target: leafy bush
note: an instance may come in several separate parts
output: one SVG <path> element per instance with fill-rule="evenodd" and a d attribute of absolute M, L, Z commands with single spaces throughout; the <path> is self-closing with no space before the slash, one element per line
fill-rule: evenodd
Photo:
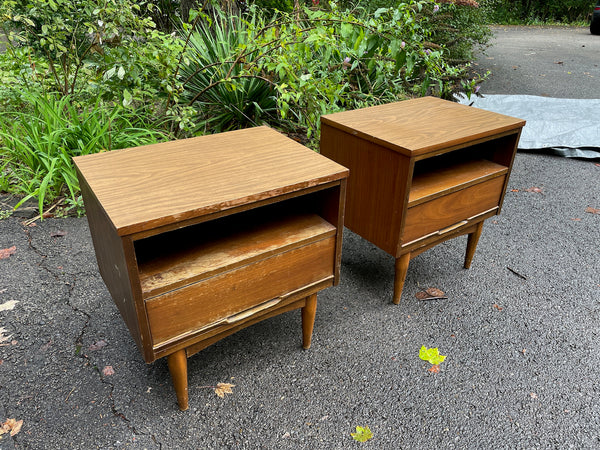
<path fill-rule="evenodd" d="M 147 16 L 154 7 L 151 3 L 128 0 L 115 0 L 100 3 L 88 0 L 1 0 L 0 5 L 0 29 L 8 36 L 7 53 L 1 57 L 10 67 L 11 83 L 3 88 L 21 90 L 23 84 L 40 92 L 56 92 L 93 103 L 97 97 L 127 105 L 134 104 L 161 110 L 157 100 L 161 98 L 166 99 L 171 85 L 169 80 L 177 66 L 177 55 L 181 49 L 179 40 L 155 30 L 153 21 Z M 4 79 L 7 79 L 6 66 L 3 66 Z"/>
<path fill-rule="evenodd" d="M 268 79 L 244 70 L 245 61 L 252 61 L 259 57 L 259 50 L 248 51 L 253 48 L 250 41 L 253 37 L 250 31 L 256 28 L 257 16 L 250 17 L 249 22 L 238 17 L 216 9 L 211 16 L 205 16 L 205 22 L 190 34 L 186 56 L 186 64 L 180 69 L 185 88 L 183 96 L 197 112 L 195 132 L 211 133 L 259 125 L 264 120 L 274 124 L 277 120 L 277 105 L 274 84 Z"/>
<path fill-rule="evenodd" d="M 480 2 L 483 9 L 487 12 L 490 22 L 494 23 L 515 24 L 549 22 L 556 22 L 571 23 L 579 21 L 588 21 L 593 5 L 593 1 L 587 0 L 481 0 Z"/>
<path fill-rule="evenodd" d="M 461 81 L 466 75 L 464 68 L 447 63 L 448 53 L 444 46 L 431 42 L 433 28 L 438 25 L 432 18 L 433 6 L 431 2 L 410 0 L 392 8 L 381 8 L 369 15 L 357 9 L 354 14 L 331 5 L 331 10 L 304 9 L 300 19 L 293 13 L 280 12 L 268 19 L 253 6 L 243 20 L 220 12 L 213 16 L 204 16 L 201 26 L 191 32 L 182 70 L 185 98 L 198 105 L 198 118 L 204 131 L 209 124 L 216 130 L 259 123 L 264 120 L 293 132 L 301 131 L 311 138 L 317 138 L 320 114 L 395 100 L 416 95 L 435 95 L 447 98 L 462 85 Z M 279 116 L 274 118 L 274 93 L 276 97 Z M 250 95 L 250 88 L 254 89 L 257 95 Z"/>
<path fill-rule="evenodd" d="M 114 0 L 99 3 L 91 0 L 0 0 L 0 27 L 8 38 L 7 51 L 0 54 L 0 114 L 0 189 L 37 199 L 41 211 L 45 204 L 63 199 L 65 203 L 80 206 L 79 189 L 70 158 L 77 155 L 139 145 L 179 135 L 210 133 L 267 123 L 316 148 L 321 114 L 387 102 L 413 96 L 432 95 L 448 98 L 457 90 L 471 91 L 478 80 L 469 78 L 463 61 L 469 59 L 469 49 L 486 38 L 479 12 L 456 5 L 443 5 L 439 10 L 431 0 L 407 0 L 386 8 L 387 2 L 360 2 L 350 10 L 324 0 L 274 2 L 262 0 L 239 15 L 217 8 L 218 0 L 202 3 L 201 13 L 191 13 L 192 24 L 183 24 L 171 35 L 156 30 L 154 21 L 159 21 L 162 29 L 169 29 L 171 16 L 189 8 L 193 0 Z M 274 12 L 277 3 L 286 11 Z"/>

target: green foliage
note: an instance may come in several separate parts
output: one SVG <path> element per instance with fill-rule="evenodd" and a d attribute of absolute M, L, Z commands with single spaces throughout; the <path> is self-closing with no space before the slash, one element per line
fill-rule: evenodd
<path fill-rule="evenodd" d="M 257 7 L 263 10 L 265 10 L 270 14 L 276 11 L 292 12 L 294 8 L 294 0 L 256 0 L 252 3 Z"/>
<path fill-rule="evenodd" d="M 121 103 L 126 106 L 142 105 L 146 108 L 159 108 L 156 101 L 162 96 L 166 100 L 171 83 L 170 78 L 178 65 L 176 56 L 181 50 L 178 40 L 155 30 L 153 20 L 147 16 L 156 9 L 152 3 L 129 0 L 114 0 L 103 2 L 84 0 L 0 0 L 0 28 L 8 37 L 7 53 L 3 56 L 2 79 L 9 84 L 4 86 L 11 99 L 16 100 L 14 92 L 21 90 L 23 85 L 40 92 L 56 92 L 93 103 L 97 97 Z"/>
<path fill-rule="evenodd" d="M 174 136 L 216 132 L 266 123 L 294 135 L 315 149 L 318 145 L 320 115 L 428 94 L 450 99 L 455 91 L 473 92 L 479 79 L 468 76 L 464 62 L 470 58 L 470 49 L 486 39 L 480 13 L 446 4 L 434 12 L 435 4 L 429 0 L 384 1 L 348 3 L 349 9 L 332 2 L 305 0 L 298 2 L 303 8 L 294 10 L 296 2 L 260 0 L 242 15 L 234 8 L 220 10 L 217 5 L 234 5 L 226 1 L 158 0 L 0 0 L 0 29 L 8 36 L 7 51 L 0 54 L 0 189 L 37 199 L 41 211 L 44 204 L 62 199 L 64 207 L 81 213 L 82 203 L 70 158 L 77 155 L 137 145 Z M 172 17 L 186 14 L 194 2 L 202 9 L 190 15 L 191 24 L 181 24 L 172 35 L 155 29 L 170 30 Z"/>
<path fill-rule="evenodd" d="M 427 361 L 434 365 L 437 365 L 441 363 L 445 360 L 446 356 L 439 354 L 438 348 L 432 348 L 428 349 L 423 345 L 420 350 L 419 355 L 420 359 Z"/>
<path fill-rule="evenodd" d="M 63 196 L 69 199 L 68 206 L 81 209 L 79 186 L 71 157 L 109 150 L 136 146 L 156 142 L 165 138 L 165 134 L 153 129 L 152 125 L 142 123 L 138 116 L 118 106 L 105 105 L 99 101 L 89 109 L 78 109 L 69 96 L 39 96 L 26 94 L 23 99 L 31 104 L 32 112 L 3 113 L 0 117 L 0 162 L 2 166 L 0 173 L 0 186 L 6 191 L 25 196 L 16 207 L 31 198 L 37 198 L 40 214 L 45 203 L 52 202 Z"/>
<path fill-rule="evenodd" d="M 589 0 L 481 0 L 480 4 L 487 14 L 491 23 L 514 24 L 551 23 L 573 23 L 579 21 L 588 21 L 594 2 Z"/>
<path fill-rule="evenodd" d="M 247 62 L 256 60 L 260 55 L 260 50 L 251 42 L 252 36 L 251 30 L 255 29 L 258 16 L 252 16 L 248 21 L 216 9 L 212 16 L 204 15 L 204 23 L 191 32 L 186 53 L 186 62 L 181 69 L 184 87 L 183 97 L 197 112 L 195 132 L 219 132 L 237 128 L 260 125 L 264 121 L 277 123 L 277 104 L 274 84 L 266 78 L 245 69 Z"/>
<path fill-rule="evenodd" d="M 350 433 L 353 438 L 353 439 L 359 442 L 365 442 L 373 438 L 373 434 L 367 425 L 366 427 L 356 426 L 356 432 L 354 433 Z"/>
<path fill-rule="evenodd" d="M 310 139 L 318 137 L 320 114 L 397 100 L 411 96 L 432 95 L 448 98 L 462 86 L 461 80 L 466 77 L 465 67 L 448 64 L 446 47 L 430 43 L 434 24 L 431 19 L 432 2 L 411 0 L 392 8 L 381 8 L 370 15 L 338 9 L 334 3 L 329 10 L 304 9 L 300 19 L 293 13 L 280 12 L 268 20 L 255 7 L 243 18 L 221 13 L 204 17 L 200 25 L 190 36 L 182 68 L 184 95 L 198 110 L 199 131 L 215 131 L 258 124 L 263 120 L 291 131 L 303 130 Z"/>
<path fill-rule="evenodd" d="M 461 63 L 465 63 L 474 59 L 474 54 L 477 50 L 481 50 L 488 43 L 492 36 L 490 28 L 484 25 L 487 21 L 486 9 L 452 3 L 441 3 L 436 6 L 428 5 L 425 16 L 428 23 L 427 27 L 431 30 L 431 41 L 445 50 L 445 58 L 450 61 Z"/>

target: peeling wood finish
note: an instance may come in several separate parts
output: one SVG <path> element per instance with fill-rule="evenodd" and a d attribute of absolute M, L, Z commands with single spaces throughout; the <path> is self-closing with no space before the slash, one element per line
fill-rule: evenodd
<path fill-rule="evenodd" d="M 302 345 L 310 346 L 318 292 L 339 282 L 347 169 L 264 126 L 233 132 L 74 158 L 88 214 L 88 219 L 101 274 L 147 363 L 166 356 L 180 409 L 188 409 L 187 374 L 187 357 L 244 327 L 293 309 L 302 309 Z"/>

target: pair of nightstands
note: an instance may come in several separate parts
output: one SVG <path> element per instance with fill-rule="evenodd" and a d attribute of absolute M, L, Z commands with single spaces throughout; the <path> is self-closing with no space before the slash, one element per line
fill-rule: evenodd
<path fill-rule="evenodd" d="M 466 266 L 470 265 L 484 219 L 499 213 L 523 121 L 432 98 L 425 98 L 322 117 L 321 156 L 267 127 L 255 128 L 75 158 L 100 273 L 147 363 L 166 355 L 180 409 L 188 409 L 187 358 L 232 333 L 267 318 L 301 308 L 304 349 L 310 346 L 319 290 L 339 283 L 342 232 L 344 225 L 397 258 L 394 302 L 398 304 L 410 258 L 446 239 L 469 233 Z"/>

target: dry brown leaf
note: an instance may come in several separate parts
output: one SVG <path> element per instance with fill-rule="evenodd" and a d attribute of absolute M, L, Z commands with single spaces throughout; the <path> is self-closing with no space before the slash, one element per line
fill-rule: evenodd
<path fill-rule="evenodd" d="M 10 433 L 10 436 L 14 436 L 19 433 L 21 429 L 23 424 L 23 420 L 7 419 L 0 427 L 0 435 L 7 433 Z"/>
<path fill-rule="evenodd" d="M 543 193 L 542 189 L 538 187 L 532 187 L 527 189 L 524 191 L 528 192 L 541 193 L 539 194 Z"/>
<path fill-rule="evenodd" d="M 496 303 L 492 306 L 495 308 L 499 310 L 500 311 L 504 308 L 502 307 L 501 307 L 497 304 Z"/>
<path fill-rule="evenodd" d="M 432 287 L 427 289 L 423 289 L 417 292 L 415 295 L 417 299 L 422 300 L 441 299 L 446 298 L 444 292 L 437 288 Z"/>
<path fill-rule="evenodd" d="M 90 351 L 95 351 L 99 350 L 107 345 L 107 342 L 104 340 L 102 339 L 90 345 L 89 348 Z"/>
<path fill-rule="evenodd" d="M 600 209 L 593 208 L 591 207 L 587 207 L 585 211 L 587 213 L 596 214 L 600 214 Z"/>
<path fill-rule="evenodd" d="M 9 257 L 15 253 L 16 251 L 16 246 L 11 246 L 13 247 L 2 249 L 0 249 L 0 259 L 5 259 Z"/>
<path fill-rule="evenodd" d="M 440 368 L 439 364 L 435 364 L 437 365 L 432 365 L 431 368 L 428 369 L 428 372 L 433 373 L 438 373 L 440 372 Z"/>
<path fill-rule="evenodd" d="M 219 398 L 224 398 L 225 394 L 232 394 L 233 392 L 231 388 L 235 386 L 234 384 L 226 383 L 218 383 L 214 390 L 217 396 L 221 397 Z"/>

